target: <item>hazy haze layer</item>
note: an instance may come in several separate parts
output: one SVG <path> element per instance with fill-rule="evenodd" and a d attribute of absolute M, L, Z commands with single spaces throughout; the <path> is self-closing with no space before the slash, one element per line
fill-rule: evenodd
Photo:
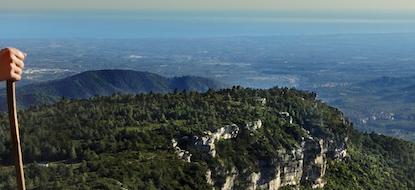
<path fill-rule="evenodd" d="M 59 0 L 38 0 L 34 1 L 16 0 L 0 0 L 1 9 L 96 9 L 139 10 L 147 9 L 148 10 L 184 10 L 233 10 L 334 10 L 371 10 L 408 11 L 415 10 L 415 1 L 411 0 L 349 0 L 345 1 L 331 0 L 258 0 L 254 1 L 250 0 L 229 0 L 225 1 L 221 0 L 211 0 L 207 1 L 203 0 L 151 0 L 146 1 L 142 0 L 120 0 L 116 1 L 104 0 L 73 0 L 69 1 Z"/>

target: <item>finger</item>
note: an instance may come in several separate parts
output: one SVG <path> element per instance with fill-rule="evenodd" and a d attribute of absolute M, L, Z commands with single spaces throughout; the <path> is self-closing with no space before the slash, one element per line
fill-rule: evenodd
<path fill-rule="evenodd" d="M 23 71 L 23 70 L 18 67 L 15 67 L 13 70 L 15 74 L 21 75 Z"/>
<path fill-rule="evenodd" d="M 19 59 L 14 56 L 12 56 L 12 60 L 14 64 L 15 63 L 19 68 L 23 69 L 24 67 L 24 62 L 23 61 Z"/>
<path fill-rule="evenodd" d="M 12 52 L 13 56 L 14 55 L 19 59 L 23 61 L 25 58 L 25 54 L 23 53 L 19 50 L 15 48 L 9 48 L 10 52 Z"/>
<path fill-rule="evenodd" d="M 11 79 L 16 81 L 21 80 L 21 75 L 19 75 L 15 73 L 11 73 Z"/>

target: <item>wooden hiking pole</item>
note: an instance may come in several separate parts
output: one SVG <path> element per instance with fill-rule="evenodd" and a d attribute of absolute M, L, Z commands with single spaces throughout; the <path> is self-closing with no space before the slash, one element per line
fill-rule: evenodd
<path fill-rule="evenodd" d="M 7 97 L 10 126 L 11 136 L 12 143 L 13 149 L 12 151 L 15 159 L 15 165 L 18 189 L 21 190 L 26 190 L 25 183 L 24 172 L 22 155 L 20 142 L 19 131 L 17 115 L 16 104 L 15 86 L 15 82 L 8 79 L 7 84 Z"/>

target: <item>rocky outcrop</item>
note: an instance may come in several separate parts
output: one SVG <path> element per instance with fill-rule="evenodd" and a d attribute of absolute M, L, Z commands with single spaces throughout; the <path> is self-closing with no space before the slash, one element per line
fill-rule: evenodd
<path fill-rule="evenodd" d="M 254 122 L 248 122 L 250 123 L 246 124 L 245 128 L 251 131 L 255 131 L 261 128 L 262 128 L 262 121 L 260 120 L 258 120 Z"/>
<path fill-rule="evenodd" d="M 235 124 L 231 124 L 233 125 L 228 125 L 224 127 L 218 129 L 214 132 L 205 132 L 206 136 L 202 137 L 198 137 L 196 136 L 194 137 L 195 141 L 194 145 L 195 145 L 204 150 L 208 151 L 209 154 L 214 158 L 216 155 L 216 150 L 215 143 L 219 141 L 220 140 L 225 140 L 234 138 L 238 135 L 240 128 Z"/>
<path fill-rule="evenodd" d="M 295 186 L 300 184 L 300 180 L 303 173 L 302 169 L 304 161 L 303 160 L 304 156 L 303 152 L 303 148 L 299 148 L 299 149 L 292 150 L 291 152 L 282 154 L 282 158 L 279 164 L 279 170 L 281 181 L 281 186 Z"/>
<path fill-rule="evenodd" d="M 331 157 L 335 158 L 337 160 L 342 160 L 348 155 L 347 153 L 347 149 L 346 144 L 348 141 L 348 137 L 345 137 L 339 144 L 335 144 L 334 147 L 335 147 L 332 152 Z M 332 144 L 336 143 L 334 141 L 330 141 L 331 145 Z"/>
<path fill-rule="evenodd" d="M 212 172 L 209 168 L 206 172 L 205 176 L 206 178 L 206 180 L 208 184 L 213 186 L 214 185 L 214 181 L 212 177 Z"/>
<path fill-rule="evenodd" d="M 226 140 L 234 138 L 236 138 L 241 128 L 235 124 L 231 124 L 220 128 L 213 132 L 209 131 L 205 132 L 206 136 L 200 137 L 194 136 L 194 145 L 198 146 L 200 149 L 208 151 L 208 152 L 213 158 L 216 157 L 216 145 L 215 147 L 216 142 L 220 141 L 221 140 Z M 261 119 L 256 121 L 247 123 L 244 128 L 247 129 L 251 131 L 255 131 L 261 128 L 262 127 L 262 123 Z"/>
<path fill-rule="evenodd" d="M 174 139 L 171 140 L 172 144 L 173 148 L 174 148 L 175 152 L 179 158 L 187 162 L 191 162 L 191 158 L 192 154 L 188 151 L 187 150 L 183 150 L 178 146 L 178 142 Z"/>
<path fill-rule="evenodd" d="M 267 100 L 266 98 L 257 97 L 259 98 L 255 98 L 254 100 L 264 106 L 265 104 L 266 106 Z"/>
<path fill-rule="evenodd" d="M 304 153 L 304 142 L 301 147 L 288 152 L 284 149 L 279 150 L 279 154 L 280 156 L 271 161 L 263 161 L 263 165 L 260 172 L 261 177 L 258 181 L 257 185 L 259 186 L 259 189 L 276 190 L 281 187 L 288 186 L 296 186 L 300 184 L 303 173 Z"/>
<path fill-rule="evenodd" d="M 229 139 L 236 138 L 241 128 L 235 124 L 231 124 L 218 129 L 213 132 L 209 131 L 205 132 L 205 136 L 201 137 L 193 136 L 193 144 L 198 147 L 202 150 L 207 151 L 213 158 L 216 157 L 216 142 Z M 172 139 L 172 145 L 179 157 L 186 160 L 190 162 L 191 153 L 178 147 L 178 142 L 174 139 Z M 256 121 L 247 123 L 244 128 L 251 131 L 255 131 L 262 128 L 262 123 L 261 119 Z M 186 136 L 185 139 L 190 138 Z"/>
<path fill-rule="evenodd" d="M 305 141 L 304 152 L 305 157 L 304 158 L 304 164 L 303 168 L 304 172 L 302 179 L 305 183 L 307 181 L 312 183 L 312 188 L 321 188 L 325 186 L 324 176 L 326 171 L 327 163 L 327 147 L 323 139 L 316 139 L 310 138 Z"/>
<path fill-rule="evenodd" d="M 328 151 L 329 143 L 335 143 L 321 139 L 309 137 L 308 139 L 303 140 L 300 147 L 291 151 L 279 150 L 279 156 L 273 160 L 269 161 L 262 161 L 263 165 L 261 168 L 260 172 L 253 172 L 247 180 L 251 183 L 246 189 L 256 189 L 277 190 L 282 187 L 287 186 L 297 187 L 301 184 L 311 184 L 312 189 L 319 188 L 323 188 L 327 182 L 324 179 L 327 167 Z M 341 154 L 346 151 L 345 147 L 339 147 L 334 149 L 339 151 L 339 156 L 346 156 Z M 330 159 L 336 159 L 336 157 L 330 157 Z"/>
<path fill-rule="evenodd" d="M 248 185 L 247 190 L 255 190 L 259 187 L 258 184 L 259 181 L 261 177 L 261 173 L 257 172 L 259 173 L 253 172 L 249 177 L 249 187 Z"/>
<path fill-rule="evenodd" d="M 237 172 L 236 168 L 232 168 L 231 172 L 229 172 L 229 173 L 225 180 L 225 183 L 222 185 L 221 190 L 227 190 L 234 189 L 235 182 L 238 176 L 238 170 Z"/>
<path fill-rule="evenodd" d="M 279 115 L 291 124 L 293 124 L 293 119 L 291 115 L 287 112 L 279 112 Z"/>
<path fill-rule="evenodd" d="M 304 129 L 308 137 L 304 138 L 299 142 L 297 147 L 291 150 L 283 149 L 278 150 L 278 156 L 269 160 L 259 160 L 259 171 L 246 174 L 247 170 L 241 171 L 234 167 L 224 175 L 223 179 L 215 179 L 212 174 L 213 169 L 206 172 L 206 179 L 209 184 L 222 190 L 240 189 L 242 180 L 246 184 L 243 189 L 253 190 L 256 189 L 277 190 L 282 187 L 286 186 L 299 187 L 300 184 L 310 184 L 312 188 L 323 188 L 326 183 L 324 177 L 326 172 L 328 160 L 343 160 L 347 155 L 347 146 L 346 148 L 347 137 L 337 140 L 319 137 L 313 137 L 310 132 Z M 194 147 L 198 149 L 206 152 L 213 158 L 217 157 L 216 147 L 216 143 L 221 140 L 230 140 L 237 137 L 241 130 L 248 130 L 252 133 L 264 127 L 261 120 L 247 123 L 244 127 L 240 127 L 234 124 L 228 125 L 211 132 L 212 131 L 205 132 L 205 136 L 201 137 L 193 136 L 191 141 Z M 179 157 L 189 162 L 191 154 L 177 146 L 177 142 L 173 138 L 172 142 Z M 288 122 L 292 123 L 292 117 L 286 112 L 280 112 L 280 115 L 284 117 Z"/>

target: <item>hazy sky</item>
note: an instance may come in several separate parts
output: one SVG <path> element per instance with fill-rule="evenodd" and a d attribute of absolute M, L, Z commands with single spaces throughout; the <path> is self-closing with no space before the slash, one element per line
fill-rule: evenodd
<path fill-rule="evenodd" d="M 8 9 L 12 10 L 19 9 L 113 9 L 124 10 L 128 9 L 163 10 L 222 10 L 313 10 L 317 11 L 324 10 L 336 11 L 341 10 L 353 10 L 360 11 L 365 10 L 410 11 L 415 11 L 415 0 L 0 0 L 0 9 Z"/>

